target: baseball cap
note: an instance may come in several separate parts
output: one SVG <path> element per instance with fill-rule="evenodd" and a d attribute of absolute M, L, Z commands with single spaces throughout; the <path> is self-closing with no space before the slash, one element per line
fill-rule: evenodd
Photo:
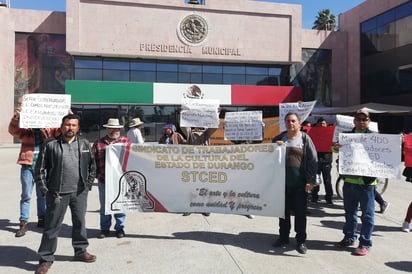
<path fill-rule="evenodd" d="M 357 110 L 355 116 L 357 116 L 361 114 L 366 115 L 364 116 L 369 117 L 369 112 L 364 108 Z"/>

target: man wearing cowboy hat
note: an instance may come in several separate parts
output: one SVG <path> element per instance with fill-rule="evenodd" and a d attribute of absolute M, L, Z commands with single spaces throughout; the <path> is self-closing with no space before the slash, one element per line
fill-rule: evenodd
<path fill-rule="evenodd" d="M 112 220 L 112 215 L 105 215 L 105 150 L 107 146 L 112 144 L 119 143 L 130 143 L 129 139 L 125 136 L 120 136 L 120 130 L 124 126 L 119 124 L 119 119 L 109 118 L 107 124 L 103 125 L 107 130 L 107 135 L 97 140 L 93 145 L 93 150 L 95 157 L 97 169 L 96 176 L 98 180 L 99 197 L 100 205 L 100 227 L 101 231 L 98 237 L 100 240 L 110 235 L 110 228 Z M 116 232 L 116 237 L 121 238 L 125 236 L 124 227 L 125 219 L 126 215 L 123 213 L 114 214 L 115 222 L 116 222 L 114 227 Z M 113 182 L 107 182 L 110 183 L 115 183 Z"/>
<path fill-rule="evenodd" d="M 144 139 L 141 132 L 141 128 L 144 123 L 144 122 L 141 121 L 140 118 L 133 118 L 129 124 L 129 129 L 127 133 L 127 137 L 131 143 L 135 143 L 140 144 L 144 143 Z"/>

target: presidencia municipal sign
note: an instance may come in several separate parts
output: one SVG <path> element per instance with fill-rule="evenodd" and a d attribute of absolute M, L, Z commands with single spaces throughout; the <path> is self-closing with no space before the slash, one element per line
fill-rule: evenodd
<path fill-rule="evenodd" d="M 284 217 L 285 165 L 285 145 L 269 144 L 206 146 L 143 144 L 134 144 L 130 145 L 118 144 L 108 146 L 106 152 L 106 180 L 114 183 L 105 184 L 106 190 L 105 213 L 128 212 L 210 212 L 228 214 L 249 214 L 278 217 Z"/>

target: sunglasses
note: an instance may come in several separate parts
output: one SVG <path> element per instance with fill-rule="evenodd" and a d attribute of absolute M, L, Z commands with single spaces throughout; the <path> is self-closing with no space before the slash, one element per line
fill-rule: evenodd
<path fill-rule="evenodd" d="M 355 121 L 360 122 L 365 122 L 369 120 L 369 118 L 356 118 Z"/>

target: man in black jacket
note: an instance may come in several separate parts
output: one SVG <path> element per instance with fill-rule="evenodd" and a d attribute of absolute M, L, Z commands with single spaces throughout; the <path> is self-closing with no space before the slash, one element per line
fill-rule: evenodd
<path fill-rule="evenodd" d="M 47 273 L 54 261 L 54 254 L 56 250 L 58 235 L 68 206 L 72 214 L 72 245 L 74 249 L 74 261 L 93 262 L 96 260 L 96 256 L 87 252 L 88 242 L 85 224 L 85 217 L 87 206 L 87 198 L 96 174 L 96 166 L 90 143 L 77 135 L 79 128 L 79 116 L 72 114 L 63 117 L 61 127 L 61 136 L 47 140 L 40 153 L 35 170 L 35 181 L 39 186 L 41 191 L 46 197 L 46 207 L 45 226 L 40 246 L 38 252 L 40 256 L 39 263 L 36 273 L 41 274 Z"/>

